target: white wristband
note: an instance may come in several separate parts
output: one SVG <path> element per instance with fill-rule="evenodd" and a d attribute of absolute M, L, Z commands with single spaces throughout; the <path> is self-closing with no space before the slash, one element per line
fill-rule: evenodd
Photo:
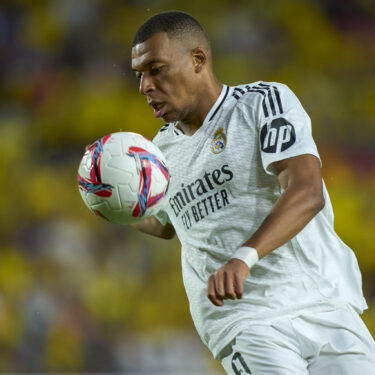
<path fill-rule="evenodd" d="M 239 248 L 238 248 L 232 256 L 231 259 L 235 258 L 243 261 L 247 264 L 249 268 L 252 268 L 255 263 L 259 260 L 259 256 L 256 249 L 251 247 L 244 246 Z"/>

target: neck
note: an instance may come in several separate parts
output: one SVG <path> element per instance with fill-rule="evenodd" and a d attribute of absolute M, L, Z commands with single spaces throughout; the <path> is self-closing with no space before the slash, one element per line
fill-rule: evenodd
<path fill-rule="evenodd" d="M 182 121 L 179 121 L 177 127 L 186 135 L 192 136 L 202 125 L 208 113 L 211 109 L 217 100 L 221 92 L 222 88 L 222 84 L 218 82 L 215 77 L 215 79 L 211 81 L 211 85 L 204 86 L 204 89 L 200 92 L 196 93 L 195 97 L 197 101 L 195 108 L 190 115 Z"/>

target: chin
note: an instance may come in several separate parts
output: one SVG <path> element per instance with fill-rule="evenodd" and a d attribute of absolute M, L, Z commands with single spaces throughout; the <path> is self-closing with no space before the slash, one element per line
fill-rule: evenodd
<path fill-rule="evenodd" d="M 167 113 L 163 115 L 162 118 L 166 123 L 178 121 L 179 120 L 178 116 L 174 113 Z"/>

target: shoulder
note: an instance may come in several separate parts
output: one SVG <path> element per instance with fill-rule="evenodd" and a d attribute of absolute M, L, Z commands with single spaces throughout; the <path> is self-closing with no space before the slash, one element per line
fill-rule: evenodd
<path fill-rule="evenodd" d="M 287 85 L 277 82 L 272 82 L 258 81 L 252 83 L 233 86 L 232 96 L 241 103 L 250 103 L 254 101 L 272 97 L 277 100 L 277 96 L 281 93 L 287 92 L 291 92 Z"/>
<path fill-rule="evenodd" d="M 173 139 L 173 132 L 174 128 L 173 123 L 167 123 L 161 127 L 153 139 L 153 142 L 160 147 L 164 145 L 169 144 Z"/>
<path fill-rule="evenodd" d="M 170 129 L 171 125 L 172 124 L 168 123 L 164 125 L 158 130 L 158 131 L 153 140 L 154 141 L 165 138 L 166 134 L 168 134 L 168 130 Z"/>
<path fill-rule="evenodd" d="M 297 98 L 291 89 L 287 85 L 277 82 L 258 81 L 253 83 L 239 85 L 233 87 L 232 96 L 238 103 L 237 104 L 247 106 L 248 110 L 255 114 L 259 114 L 265 117 L 269 117 L 278 116 L 284 113 L 286 106 L 300 104 Z"/>

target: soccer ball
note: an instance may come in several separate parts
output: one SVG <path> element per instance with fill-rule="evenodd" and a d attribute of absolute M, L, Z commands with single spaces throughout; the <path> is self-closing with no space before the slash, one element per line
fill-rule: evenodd
<path fill-rule="evenodd" d="M 101 138 L 88 147 L 81 161 L 78 171 L 78 184 L 81 197 L 90 210 L 97 215 L 111 222 L 121 224 L 131 224 L 150 216 L 158 211 L 163 198 L 167 192 L 169 180 L 169 175 L 164 156 L 156 145 L 149 140 L 139 134 L 127 132 L 119 132 L 107 135 Z"/>

